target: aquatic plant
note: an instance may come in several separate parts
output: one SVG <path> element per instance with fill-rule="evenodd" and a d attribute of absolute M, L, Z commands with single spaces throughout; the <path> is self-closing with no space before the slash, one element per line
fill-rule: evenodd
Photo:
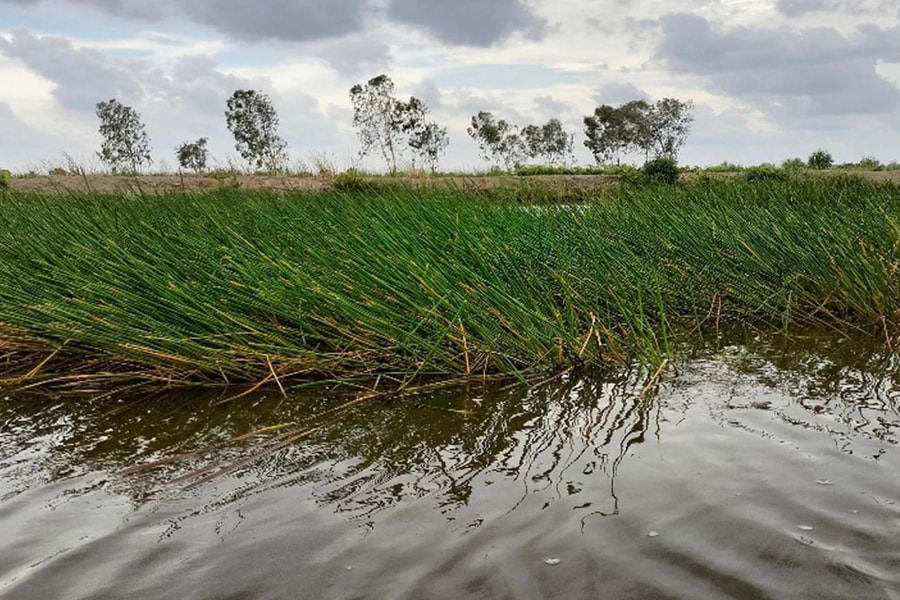
<path fill-rule="evenodd" d="M 0 355 L 8 363 L 6 381 L 82 385 L 85 381 L 253 382 L 384 375 L 403 382 L 422 375 L 446 377 L 553 371 L 580 365 L 638 359 L 657 365 L 672 352 L 672 339 L 701 335 L 731 324 L 790 330 L 812 326 L 879 334 L 891 341 L 900 317 L 900 187 L 856 180 L 817 178 L 811 180 L 743 182 L 706 180 L 673 187 L 620 186 L 592 203 L 531 206 L 487 197 L 475 189 L 368 187 L 357 193 L 280 194 L 225 189 L 205 194 L 107 196 L 94 193 L 59 195 L 5 194 L 0 200 Z"/>

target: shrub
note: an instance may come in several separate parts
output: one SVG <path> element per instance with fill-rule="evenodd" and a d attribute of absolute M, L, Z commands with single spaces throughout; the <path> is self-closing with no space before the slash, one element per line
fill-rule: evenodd
<path fill-rule="evenodd" d="M 757 166 L 748 168 L 744 172 L 743 177 L 748 182 L 781 181 L 786 181 L 790 178 L 788 172 L 773 165 L 767 164 Z"/>
<path fill-rule="evenodd" d="M 807 166 L 807 164 L 802 158 L 796 157 L 785 160 L 781 165 L 783 169 L 791 171 L 797 171 L 805 169 Z"/>
<path fill-rule="evenodd" d="M 357 193 L 366 191 L 372 188 L 372 184 L 366 180 L 358 170 L 352 168 L 335 176 L 332 183 L 333 188 L 338 191 L 346 193 Z"/>
<path fill-rule="evenodd" d="M 660 157 L 649 161 L 642 167 L 641 171 L 646 181 L 666 185 L 673 185 L 677 183 L 679 175 L 679 169 L 675 160 L 670 158 Z"/>
<path fill-rule="evenodd" d="M 870 156 L 865 156 L 858 162 L 858 167 L 865 170 L 873 171 L 880 170 L 882 166 L 879 160 L 874 157 Z"/>
<path fill-rule="evenodd" d="M 11 179 L 11 175 L 10 171 L 3 169 L 5 170 L 0 170 L 0 190 L 4 190 L 9 188 L 9 180 Z"/>
<path fill-rule="evenodd" d="M 831 168 L 833 166 L 834 162 L 832 155 L 824 150 L 820 149 L 813 152 L 809 157 L 807 164 L 810 169 L 823 170 Z"/>

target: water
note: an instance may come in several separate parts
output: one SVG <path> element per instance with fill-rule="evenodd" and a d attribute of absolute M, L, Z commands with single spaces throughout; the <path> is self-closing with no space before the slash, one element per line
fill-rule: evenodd
<path fill-rule="evenodd" d="M 900 383 L 894 358 L 835 340 L 813 340 L 806 344 L 734 346 L 708 353 L 669 372 L 659 386 L 646 387 L 647 375 L 638 370 L 572 375 L 534 385 L 495 383 L 436 391 L 399 401 L 369 401 L 334 410 L 360 394 L 320 387 L 282 398 L 277 390 L 230 400 L 219 391 L 98 400 L 11 398 L 0 402 L 0 598 L 179 598 L 183 599 L 354 598 L 865 598 L 900 598 Z M 156 461 L 156 469 L 129 469 Z"/>

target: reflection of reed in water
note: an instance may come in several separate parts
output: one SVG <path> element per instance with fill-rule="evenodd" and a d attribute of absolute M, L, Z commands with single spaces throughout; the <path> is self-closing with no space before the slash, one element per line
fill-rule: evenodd
<path fill-rule="evenodd" d="M 438 509 L 447 514 L 471 504 L 498 515 L 512 511 L 534 496 L 546 506 L 583 492 L 586 484 L 594 490 L 599 473 L 609 478 L 611 513 L 619 510 L 613 479 L 620 464 L 631 445 L 643 442 L 654 403 L 641 396 L 640 378 L 628 370 L 609 377 L 564 377 L 527 390 L 519 387 L 487 391 L 479 398 L 480 406 L 469 419 L 448 411 L 446 398 L 421 399 L 416 409 L 380 411 L 374 424 L 370 410 L 367 423 L 336 440 L 330 450 L 338 456 L 306 472 L 299 479 L 316 482 L 316 500 L 354 518 L 366 519 L 379 511 L 409 499 L 434 498 Z M 577 508 L 587 509 L 601 500 L 587 496 Z"/>
<path fill-rule="evenodd" d="M 644 441 L 652 403 L 641 397 L 640 375 L 627 369 L 616 373 L 584 377 L 562 376 L 532 387 L 494 383 L 442 390 L 400 401 L 377 401 L 345 406 L 346 401 L 313 395 L 290 399 L 260 397 L 223 405 L 218 396 L 196 396 L 188 403 L 182 398 L 151 398 L 81 404 L 44 401 L 2 410 L 7 426 L 0 434 L 0 474 L 10 483 L 9 494 L 76 474 L 97 471 L 119 472 L 102 484 L 132 499 L 136 506 L 161 496 L 177 495 L 184 486 L 217 474 L 230 477 L 227 496 L 212 500 L 215 505 L 231 502 L 266 488 L 310 485 L 316 502 L 359 520 L 407 500 L 434 497 L 437 509 L 447 514 L 490 496 L 497 514 L 511 511 L 536 494 L 545 505 L 582 493 L 586 481 L 594 489 L 598 473 L 610 478 L 611 512 L 617 510 L 614 476 L 630 445 Z M 601 500 L 587 497 L 578 508 L 593 507 Z"/>
<path fill-rule="evenodd" d="M 614 481 L 626 455 L 652 428 L 656 404 L 644 391 L 644 373 L 624 370 L 612 373 L 560 377 L 536 386 L 491 382 L 431 391 L 400 400 L 375 400 L 348 405 L 357 395 L 318 388 L 283 399 L 279 393 L 249 396 L 225 404 L 218 395 L 192 394 L 104 401 L 92 403 L 22 400 L 0 402 L 0 498 L 43 484 L 89 472 L 101 473 L 104 488 L 129 497 L 136 506 L 162 496 L 179 495 L 183 487 L 218 473 L 225 481 L 200 493 L 218 506 L 269 488 L 308 485 L 317 503 L 352 518 L 364 519 L 386 508 L 425 497 L 450 518 L 487 518 L 499 516 L 529 502 L 540 506 L 563 502 L 584 514 L 614 515 L 619 508 Z M 841 449 L 850 452 L 860 436 L 883 443 L 897 443 L 900 424 L 900 389 L 896 355 L 882 349 L 866 350 L 829 338 L 804 342 L 757 343 L 716 353 L 715 372 L 754 396 L 765 385 L 795 401 L 774 408 L 790 426 L 826 428 Z M 134 464 L 129 476 L 107 477 Z M 675 381 L 691 387 L 688 376 Z"/>

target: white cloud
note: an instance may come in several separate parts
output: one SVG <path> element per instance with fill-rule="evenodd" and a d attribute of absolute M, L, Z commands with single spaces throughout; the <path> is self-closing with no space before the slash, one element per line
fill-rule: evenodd
<path fill-rule="evenodd" d="M 801 155 L 818 146 L 831 146 L 839 161 L 882 152 L 882 160 L 897 158 L 889 142 L 898 121 L 893 104 L 900 81 L 900 58 L 888 52 L 898 14 L 873 12 L 884 0 L 834 1 L 788 16 L 803 0 L 507 0 L 497 11 L 518 16 L 507 24 L 488 11 L 476 31 L 464 31 L 473 24 L 452 12 L 455 5 L 436 1 L 417 5 L 397 0 L 342 0 L 329 13 L 315 13 L 323 27 L 288 32 L 289 11 L 271 10 L 253 20 L 231 3 L 214 18 L 204 5 L 190 10 L 167 0 L 162 13 L 147 12 L 130 0 L 0 0 L 23 7 L 50 2 L 63 11 L 88 4 L 127 24 L 147 28 L 134 35 L 91 35 L 89 31 L 50 30 L 37 20 L 16 31 L 0 32 L 0 76 L 5 83 L 0 94 L 19 131 L 31 131 L 51 158 L 65 151 L 89 156 L 98 142 L 92 103 L 116 95 L 142 112 L 159 158 L 169 158 L 173 146 L 184 139 L 207 136 L 215 156 L 234 155 L 223 115 L 225 98 L 237 87 L 254 87 L 270 93 L 282 119 L 282 130 L 298 158 L 321 152 L 345 167 L 354 161 L 357 147 L 348 98 L 348 88 L 384 71 L 395 80 L 399 95 L 415 94 L 432 102 L 432 116 L 451 131 L 447 168 L 479 166 L 476 147 L 464 132 L 472 114 L 485 109 L 522 126 L 558 115 L 576 133 L 581 160 L 581 118 L 601 102 L 621 103 L 633 96 L 691 98 L 697 103 L 697 126 L 682 155 L 685 162 L 780 161 L 787 149 Z M 675 12 L 688 14 L 686 24 L 703 25 L 678 41 L 663 16 Z M 740 52 L 749 74 L 741 79 L 733 53 Z"/>

